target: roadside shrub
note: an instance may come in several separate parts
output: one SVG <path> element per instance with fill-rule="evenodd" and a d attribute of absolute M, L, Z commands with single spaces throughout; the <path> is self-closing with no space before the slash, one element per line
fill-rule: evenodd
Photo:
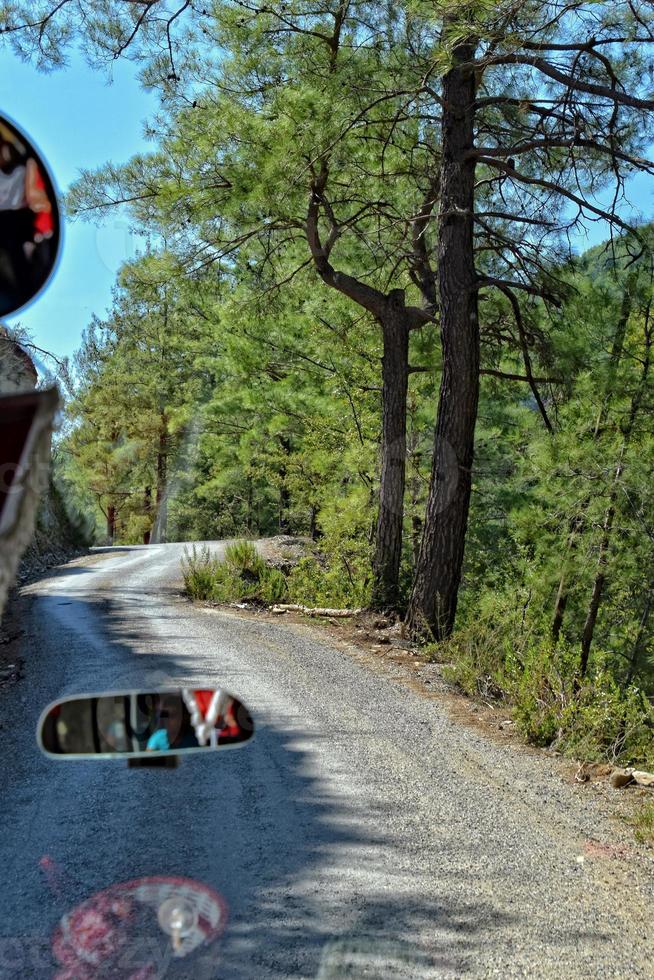
<path fill-rule="evenodd" d="M 529 595 L 516 590 L 511 595 L 499 593 L 480 596 L 467 620 L 446 642 L 427 646 L 428 659 L 437 659 L 444 663 L 444 676 L 468 694 L 489 701 L 508 699 L 513 692 L 515 678 L 520 675 L 528 648 L 534 639 L 533 631 L 526 626 L 524 611 L 529 601 Z"/>
<path fill-rule="evenodd" d="M 561 749 L 565 754 L 584 759 L 616 763 L 649 769 L 654 767 L 654 709 L 638 688 L 632 687 L 623 690 L 606 670 L 600 669 L 588 678 L 576 698 L 570 701 L 562 717 L 559 740 Z"/>
<path fill-rule="evenodd" d="M 209 598 L 217 602 L 239 601 L 250 597 L 252 593 L 252 583 L 245 583 L 235 569 L 223 561 L 216 561 L 212 573 L 212 586 Z"/>
<path fill-rule="evenodd" d="M 496 596 L 493 602 L 481 607 L 479 618 L 460 629 L 446 643 L 425 647 L 427 659 L 444 663 L 443 675 L 470 696 L 489 702 L 504 703 L 514 718 L 519 730 L 529 742 L 544 747 L 554 747 L 565 755 L 592 761 L 605 761 L 648 768 L 654 765 L 654 708 L 640 690 L 634 687 L 623 689 L 608 668 L 609 656 L 596 649 L 587 676 L 580 682 L 578 647 L 562 641 L 555 645 L 524 624 L 518 602 L 505 609 Z"/>
<path fill-rule="evenodd" d="M 302 558 L 289 575 L 288 588 L 293 601 L 304 605 L 340 608 L 366 607 L 369 603 L 371 590 L 371 561 L 369 491 L 357 480 L 354 484 L 343 485 L 342 492 L 329 501 L 323 501 L 318 520 L 320 533 L 319 554 Z"/>
<path fill-rule="evenodd" d="M 207 546 L 202 546 L 198 551 L 194 545 L 191 552 L 186 552 L 181 562 L 185 588 L 190 597 L 197 600 L 213 600 L 219 602 L 226 602 L 244 600 L 259 601 L 271 604 L 282 600 L 287 592 L 286 578 L 278 569 L 269 567 L 257 553 L 254 545 L 248 541 L 238 541 L 226 547 L 224 561 L 212 556 Z"/>
<path fill-rule="evenodd" d="M 260 578 L 260 588 L 259 597 L 268 604 L 272 604 L 283 601 L 287 594 L 287 581 L 286 577 L 279 569 L 267 567 L 264 567 L 264 571 Z"/>
<path fill-rule="evenodd" d="M 265 567 L 265 563 L 258 553 L 255 546 L 251 541 L 244 540 L 240 540 L 227 545 L 225 549 L 225 562 L 244 576 L 249 577 L 258 578 Z"/>
<path fill-rule="evenodd" d="M 121 542 L 128 544 L 139 544 L 143 543 L 145 533 L 151 530 L 152 526 L 152 520 L 148 515 L 134 514 L 129 514 L 123 527 L 122 527 L 120 536 Z"/>
<path fill-rule="evenodd" d="M 576 661 L 572 653 L 562 643 L 556 647 L 533 639 L 516 659 L 507 665 L 505 684 L 508 696 L 514 705 L 514 716 L 519 728 L 529 741 L 540 746 L 549 746 L 558 738 L 562 737 L 563 726 L 575 698 Z"/>
<path fill-rule="evenodd" d="M 208 546 L 204 545 L 198 550 L 194 544 L 191 550 L 185 549 L 181 561 L 183 579 L 186 592 L 192 599 L 201 600 L 206 600 L 212 597 L 217 563 L 216 559 L 211 555 Z"/>
<path fill-rule="evenodd" d="M 467 694 L 473 697 L 479 697 L 484 701 L 501 700 L 508 695 L 508 680 L 506 676 L 506 658 L 501 638 L 495 630 L 480 623 L 478 627 L 463 629 L 444 643 L 428 645 L 425 649 L 427 659 L 444 663 L 443 674 L 445 678 L 459 687 Z"/>
<path fill-rule="evenodd" d="M 370 577 L 367 567 L 362 567 L 342 555 L 329 555 L 323 563 L 313 556 L 302 558 L 291 572 L 288 579 L 288 591 L 292 601 L 303 605 L 338 608 L 364 607 L 369 600 Z"/>
<path fill-rule="evenodd" d="M 368 564 L 354 549 L 342 547 L 319 560 L 315 555 L 301 558 L 287 576 L 278 568 L 269 566 L 259 554 L 251 541 L 242 540 L 233 542 L 226 547 L 223 561 L 213 558 L 206 544 L 198 550 L 194 545 L 181 561 L 186 591 L 192 599 L 225 602 L 244 600 L 258 601 L 269 605 L 286 600 L 306 605 L 345 608 L 365 606 L 369 598 L 370 577 Z"/>

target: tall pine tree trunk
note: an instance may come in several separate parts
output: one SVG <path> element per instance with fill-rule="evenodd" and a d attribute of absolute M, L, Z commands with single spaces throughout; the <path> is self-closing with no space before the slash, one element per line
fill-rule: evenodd
<path fill-rule="evenodd" d="M 279 468 L 280 485 L 279 490 L 278 517 L 278 530 L 279 534 L 284 534 L 289 532 L 290 527 L 289 523 L 290 493 L 286 482 L 287 472 L 286 464 L 283 460 Z M 280 436 L 280 444 L 283 451 L 284 457 L 288 457 L 290 453 L 290 442 L 285 436 Z"/>
<path fill-rule="evenodd" d="M 252 477 L 249 473 L 246 479 L 246 525 L 248 533 L 251 536 L 253 532 L 253 484 Z"/>
<path fill-rule="evenodd" d="M 411 421 L 407 442 L 408 455 L 414 460 L 413 473 L 408 482 L 409 486 L 411 513 L 411 545 L 412 567 L 414 574 L 418 561 L 422 532 L 422 516 L 418 511 L 421 487 L 421 483 L 419 471 L 419 454 L 418 450 L 419 440 L 414 416 L 415 410 L 415 401 L 410 406 L 407 416 Z"/>
<path fill-rule="evenodd" d="M 375 537 L 375 553 L 373 565 L 373 586 L 371 608 L 393 610 L 397 608 L 399 597 L 399 574 L 402 552 L 404 498 L 406 465 L 406 406 L 407 402 L 409 334 L 404 306 L 404 290 L 396 290 L 389 294 L 386 315 L 380 320 L 383 336 L 382 381 L 382 422 L 381 467 L 378 514 Z"/>
<path fill-rule="evenodd" d="M 152 490 L 151 486 L 146 486 L 144 490 L 144 513 L 150 522 L 151 521 L 152 511 Z M 150 543 L 151 535 L 151 526 L 148 526 L 143 535 L 143 543 L 147 545 Z"/>
<path fill-rule="evenodd" d="M 156 513 L 156 541 L 165 542 L 167 538 L 167 517 L 168 503 L 167 499 L 168 459 L 168 421 L 164 412 L 160 418 L 160 425 L 158 442 L 157 461 Z"/>
<path fill-rule="evenodd" d="M 110 504 L 107 509 L 106 518 L 107 537 L 110 544 L 112 545 L 115 537 L 116 523 L 116 509 L 114 505 Z"/>
<path fill-rule="evenodd" d="M 319 537 L 319 532 L 317 523 L 317 519 L 319 511 L 318 505 L 312 504 L 310 510 L 310 516 L 309 535 L 312 541 L 317 541 Z"/>
<path fill-rule="evenodd" d="M 479 331 L 477 307 L 477 288 L 473 247 L 473 222 L 475 167 L 471 154 L 474 137 L 474 107 L 476 87 L 473 59 L 477 42 L 470 39 L 456 45 L 452 54 L 453 64 L 443 80 L 442 157 L 438 260 L 440 322 L 443 363 L 430 485 L 418 564 L 407 619 L 412 635 L 427 633 L 439 640 L 449 635 L 454 625 L 463 561 L 470 499 L 475 430 L 479 391 Z"/>

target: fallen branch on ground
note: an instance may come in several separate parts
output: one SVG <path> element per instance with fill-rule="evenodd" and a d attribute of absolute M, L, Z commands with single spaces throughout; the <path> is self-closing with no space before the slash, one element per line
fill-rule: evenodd
<path fill-rule="evenodd" d="M 272 607 L 271 611 L 274 613 L 284 613 L 288 611 L 299 612 L 311 616 L 342 617 L 352 617 L 363 613 L 363 608 L 349 609 L 335 609 L 319 607 L 309 607 L 298 604 L 277 604 Z"/>

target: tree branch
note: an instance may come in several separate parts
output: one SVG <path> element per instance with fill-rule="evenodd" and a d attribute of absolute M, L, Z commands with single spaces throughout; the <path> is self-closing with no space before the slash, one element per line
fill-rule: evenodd
<path fill-rule="evenodd" d="M 490 157 L 480 157 L 478 162 L 484 163 L 505 173 L 521 183 L 542 187 L 566 198 L 579 206 L 580 210 L 588 210 L 609 223 L 621 228 L 640 241 L 640 237 L 637 230 L 617 216 L 614 212 L 610 212 L 591 204 L 584 198 L 577 195 L 558 184 L 541 178 L 530 177 L 518 171 L 507 163 L 503 163 Z"/>
<path fill-rule="evenodd" d="M 527 379 L 546 427 L 552 435 L 554 431 L 543 402 L 540 396 L 533 373 L 531 363 L 520 306 L 517 297 L 511 288 L 497 280 L 495 284 L 508 299 L 512 307 L 522 350 Z"/>
<path fill-rule="evenodd" d="M 536 383 L 563 384 L 565 383 L 564 379 L 553 377 L 534 377 L 530 378 L 526 376 L 508 372 L 503 372 L 499 370 L 488 368 L 481 368 L 479 374 L 485 375 L 499 378 L 505 380 L 524 382 L 530 383 L 532 381 Z"/>
<path fill-rule="evenodd" d="M 654 161 L 645 158 L 635 157 L 611 146 L 592 140 L 575 136 L 567 139 L 552 137 L 551 139 L 533 140 L 510 147 L 478 147 L 468 153 L 466 158 L 495 157 L 504 157 L 511 158 L 535 150 L 555 148 L 568 148 L 579 147 L 592 149 L 631 164 L 642 171 L 651 173 L 654 166 Z"/>
<path fill-rule="evenodd" d="M 544 59 L 536 56 L 532 57 L 516 54 L 507 54 L 490 58 L 482 63 L 484 67 L 506 64 L 524 65 L 535 68 L 543 74 L 564 85 L 567 89 L 594 95 L 622 105 L 650 111 L 654 109 L 654 100 L 638 98 L 610 87 L 580 80 L 569 74 L 560 70 Z"/>
<path fill-rule="evenodd" d="M 430 181 L 428 191 L 418 212 L 412 223 L 412 233 L 413 265 L 415 273 L 415 281 L 428 304 L 430 310 L 436 310 L 438 306 L 436 279 L 430 258 L 426 240 L 426 234 L 438 196 L 440 187 L 440 180 L 439 175 L 435 175 Z"/>
<path fill-rule="evenodd" d="M 493 277 L 480 277 L 477 281 L 477 289 L 488 287 L 495 287 L 503 291 L 507 290 L 517 289 L 527 293 L 547 300 L 559 309 L 562 304 L 560 299 L 548 291 L 528 283 L 524 283 L 517 281 L 504 280 Z"/>

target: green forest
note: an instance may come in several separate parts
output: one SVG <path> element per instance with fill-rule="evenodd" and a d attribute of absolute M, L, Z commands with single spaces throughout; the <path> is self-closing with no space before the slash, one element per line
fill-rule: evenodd
<path fill-rule="evenodd" d="M 406 631 L 465 691 L 488 700 L 506 699 L 529 740 L 582 756 L 642 765 L 654 763 L 654 484 L 651 467 L 654 433 L 651 375 L 654 235 L 648 222 L 649 191 L 640 192 L 643 214 L 629 205 L 631 180 L 652 174 L 654 12 L 648 3 L 403 0 L 380 4 L 346 0 L 38 4 L 29 29 L 6 34 L 20 54 L 47 70 L 63 62 L 73 42 L 99 63 L 127 56 L 138 63 L 142 84 L 160 95 L 160 111 L 147 124 L 151 152 L 80 175 L 65 197 L 68 220 L 97 220 L 121 208 L 147 246 L 121 269 L 108 315 L 91 323 L 65 376 L 66 416 L 56 446 L 56 477 L 69 503 L 84 515 L 97 544 L 302 536 L 314 543 L 289 576 L 262 569 L 244 544 L 235 550 L 231 569 L 197 550 L 186 571 L 195 594 L 218 600 L 241 597 L 248 565 L 248 590 L 262 601 L 377 610 L 403 619 Z"/>

